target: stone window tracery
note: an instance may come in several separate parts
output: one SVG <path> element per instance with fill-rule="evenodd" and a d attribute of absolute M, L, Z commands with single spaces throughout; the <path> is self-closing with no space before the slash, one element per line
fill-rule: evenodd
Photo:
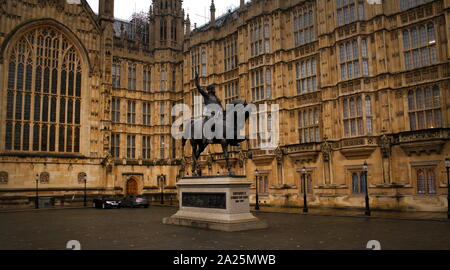
<path fill-rule="evenodd" d="M 400 2 L 400 6 L 401 10 L 406 10 L 412 8 L 413 8 L 422 4 L 433 1 L 431 0 L 401 0 Z"/>
<path fill-rule="evenodd" d="M 432 87 L 428 87 L 415 89 L 408 92 L 408 100 L 409 118 L 410 128 L 412 131 L 416 130 L 420 130 L 430 128 L 437 128 L 442 127 L 441 97 L 440 90 L 436 85 Z"/>
<path fill-rule="evenodd" d="M 250 25 L 250 56 L 255 57 L 264 54 L 270 54 L 270 21 L 266 19 L 264 22 L 260 21 L 254 23 Z"/>
<path fill-rule="evenodd" d="M 418 168 L 416 172 L 417 186 L 417 190 L 418 194 L 423 194 L 421 195 L 430 194 L 436 194 L 436 177 L 435 173 L 434 168 Z"/>
<path fill-rule="evenodd" d="M 405 68 L 409 70 L 417 68 L 434 64 L 438 62 L 438 53 L 436 36 L 435 27 L 433 23 L 428 23 L 430 24 L 423 25 L 405 30 L 403 32 L 403 44 L 404 50 Z"/>
<path fill-rule="evenodd" d="M 144 67 L 143 74 L 143 88 L 144 92 L 150 92 L 151 90 L 151 68 L 149 67 Z"/>
<path fill-rule="evenodd" d="M 313 6 L 307 6 L 309 7 L 304 7 L 293 12 L 294 20 L 294 41 L 295 47 L 301 46 L 307 44 L 316 40 L 315 31 L 315 17 L 314 10 L 315 10 Z"/>
<path fill-rule="evenodd" d="M 298 112 L 298 122 L 299 142 L 303 144 L 304 143 L 321 142 L 320 133 L 320 108 L 316 107 L 318 108 L 313 108 L 302 110 Z"/>
<path fill-rule="evenodd" d="M 272 72 L 270 68 L 266 67 L 265 69 L 263 68 L 253 71 L 250 72 L 251 76 L 251 85 L 252 101 L 259 101 L 267 99 L 272 99 Z"/>
<path fill-rule="evenodd" d="M 234 37 L 229 40 L 226 41 L 224 45 L 224 68 L 225 72 L 233 70 L 237 68 L 238 66 L 238 56 L 237 39 L 238 38 Z"/>
<path fill-rule="evenodd" d="M 348 24 L 354 22 L 358 20 L 364 20 L 365 16 L 364 0 L 337 0 L 336 4 L 337 10 L 337 18 L 338 26 L 340 26 Z"/>
<path fill-rule="evenodd" d="M 239 97 L 239 82 L 240 81 L 236 80 L 235 81 L 228 83 L 224 86 L 225 97 L 224 102 L 225 100 L 225 107 L 227 104 L 231 104 L 232 101 L 238 99 Z"/>
<path fill-rule="evenodd" d="M 339 58 L 341 75 L 341 80 L 343 81 L 369 75 L 369 61 L 367 40 L 364 38 L 359 40 L 355 39 L 344 42 L 339 45 L 339 50 L 340 54 Z"/>
<path fill-rule="evenodd" d="M 118 62 L 114 62 L 112 68 L 112 86 L 115 88 L 120 88 L 120 84 L 121 70 L 121 64 Z"/>
<path fill-rule="evenodd" d="M 134 135 L 128 135 L 127 138 L 127 158 L 130 159 L 135 159 L 136 157 L 136 136 Z"/>
<path fill-rule="evenodd" d="M 344 133 L 344 137 L 354 137 L 373 134 L 373 114 L 371 98 L 368 94 L 367 96 L 355 96 L 343 99 L 343 111 Z M 364 105 L 362 104 L 364 99 Z"/>
<path fill-rule="evenodd" d="M 114 132 L 111 136 L 111 156 L 114 158 L 119 158 L 120 156 L 120 134 L 114 134 Z"/>
<path fill-rule="evenodd" d="M 296 82 L 297 94 L 299 95 L 317 91 L 319 90 L 317 84 L 317 70 L 316 57 L 312 57 L 305 60 L 299 61 L 296 65 Z"/>
<path fill-rule="evenodd" d="M 54 27 L 48 26 L 34 29 L 23 35 L 16 44 L 14 44 L 8 56 L 6 122 L 5 151 L 61 152 L 70 153 L 80 153 L 81 102 L 82 80 L 83 73 L 81 59 L 75 47 L 65 36 Z"/>
<path fill-rule="evenodd" d="M 142 139 L 142 159 L 147 159 L 145 160 L 151 159 L 152 154 L 151 151 L 151 136 L 143 136 Z"/>

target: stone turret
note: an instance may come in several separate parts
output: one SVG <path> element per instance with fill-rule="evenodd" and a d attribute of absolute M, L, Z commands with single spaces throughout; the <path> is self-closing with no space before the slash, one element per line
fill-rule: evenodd
<path fill-rule="evenodd" d="M 100 20 L 110 20 L 114 19 L 114 1 L 108 0 L 99 0 L 99 16 Z"/>
<path fill-rule="evenodd" d="M 150 45 L 152 48 L 159 49 L 170 48 L 181 49 L 181 45 L 184 38 L 184 17 L 182 7 L 182 0 L 153 0 L 153 11 L 150 15 L 150 25 L 149 29 L 150 35 Z"/>
<path fill-rule="evenodd" d="M 185 34 L 187 36 L 189 36 L 191 33 L 191 23 L 190 18 L 188 13 L 185 23 L 185 29 L 186 27 Z"/>

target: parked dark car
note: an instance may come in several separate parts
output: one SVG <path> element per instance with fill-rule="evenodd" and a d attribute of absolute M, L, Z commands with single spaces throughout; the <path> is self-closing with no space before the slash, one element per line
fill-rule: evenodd
<path fill-rule="evenodd" d="M 111 209 L 114 208 L 121 208 L 121 201 L 115 198 L 106 196 L 103 196 L 103 197 L 95 199 L 94 198 L 93 204 L 93 208 Z"/>
<path fill-rule="evenodd" d="M 144 197 L 140 195 L 130 195 L 122 200 L 121 205 L 121 207 L 137 208 L 140 207 L 148 208 L 149 207 L 149 203 L 147 199 Z"/>

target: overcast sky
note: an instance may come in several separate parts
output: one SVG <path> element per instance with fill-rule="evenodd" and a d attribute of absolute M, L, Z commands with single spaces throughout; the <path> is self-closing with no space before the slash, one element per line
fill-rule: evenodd
<path fill-rule="evenodd" d="M 189 13 L 192 26 L 195 22 L 199 26 L 203 25 L 209 21 L 210 13 L 209 9 L 211 4 L 211 0 L 183 0 L 183 7 L 186 13 Z M 135 11 L 138 12 L 143 11 L 148 12 L 150 6 L 153 0 L 115 0 L 115 17 L 118 18 L 128 20 Z M 238 7 L 240 3 L 240 0 L 215 0 L 216 12 L 216 18 L 223 14 L 229 9 L 234 7 Z M 94 12 L 98 13 L 98 0 L 87 0 Z"/>

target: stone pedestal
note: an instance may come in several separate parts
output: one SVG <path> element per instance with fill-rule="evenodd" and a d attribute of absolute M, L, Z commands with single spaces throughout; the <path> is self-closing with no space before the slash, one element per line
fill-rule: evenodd
<path fill-rule="evenodd" d="M 251 182 L 245 177 L 219 176 L 217 177 L 198 177 L 184 178 L 177 183 L 179 193 L 180 209 L 176 214 L 163 220 L 164 224 L 184 226 L 214 230 L 233 232 L 240 231 L 260 229 L 264 229 L 268 227 L 266 223 L 258 219 L 250 213 L 249 197 L 249 193 Z"/>

